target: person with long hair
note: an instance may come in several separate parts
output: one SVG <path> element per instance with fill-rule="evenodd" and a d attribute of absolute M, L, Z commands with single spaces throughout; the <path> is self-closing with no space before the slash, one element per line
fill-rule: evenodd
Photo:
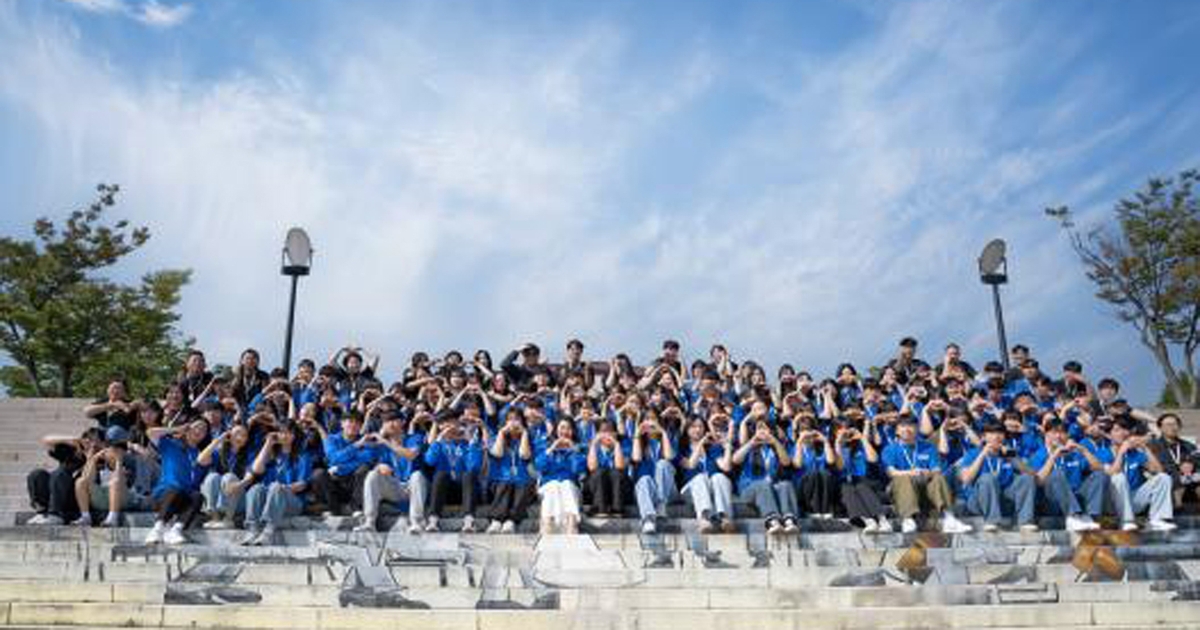
<path fill-rule="evenodd" d="M 237 515 L 245 512 L 245 490 L 249 485 L 243 480 L 251 469 L 255 456 L 248 429 L 242 425 L 237 425 L 220 434 L 198 455 L 197 463 L 209 470 L 200 489 L 205 501 L 205 508 L 210 520 L 204 524 L 204 528 L 232 528 Z"/>
<path fill-rule="evenodd" d="M 757 420 L 750 437 L 732 455 L 733 464 L 742 466 L 738 484 L 738 493 L 744 499 L 754 504 L 765 523 L 767 533 L 774 535 L 798 532 L 796 492 L 793 483 L 783 479 L 784 466 L 788 460 L 787 449 L 781 440 L 773 433 L 767 420 Z"/>
<path fill-rule="evenodd" d="M 683 435 L 680 460 L 684 480 L 681 493 L 692 505 L 695 511 L 698 529 L 702 533 L 708 533 L 719 527 L 724 532 L 731 533 L 735 530 L 732 491 L 732 484 L 728 475 L 732 472 L 733 436 L 731 419 L 723 415 L 713 416 L 708 425 L 701 418 L 693 418 L 688 421 Z"/>
<path fill-rule="evenodd" d="M 246 505 L 246 529 L 248 534 L 243 544 L 260 545 L 270 542 L 286 518 L 300 514 L 303 510 L 313 469 L 311 459 L 304 448 L 300 426 L 294 423 L 267 435 L 263 445 L 254 462 L 252 472 L 259 482 L 247 492 Z"/>
<path fill-rule="evenodd" d="M 656 520 L 665 517 L 668 502 L 678 494 L 675 479 L 675 469 L 672 463 L 675 457 L 675 447 L 670 436 L 660 423 L 657 413 L 651 409 L 646 411 L 632 438 L 631 459 L 634 466 L 634 491 L 642 526 L 642 532 L 648 534 L 655 533 L 657 526 Z"/>
<path fill-rule="evenodd" d="M 574 423 L 570 419 L 562 418 L 555 424 L 554 435 L 545 449 L 538 453 L 535 465 L 539 475 L 539 493 L 541 500 L 541 530 L 543 534 L 558 532 L 577 535 L 580 518 L 580 491 L 579 482 L 586 468 L 586 460 L 576 444 Z"/>

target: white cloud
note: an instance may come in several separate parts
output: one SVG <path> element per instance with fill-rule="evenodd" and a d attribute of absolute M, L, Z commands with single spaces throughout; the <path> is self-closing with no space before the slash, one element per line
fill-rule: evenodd
<path fill-rule="evenodd" d="M 1010 239 L 1015 282 L 1005 289 L 1013 338 L 1053 353 L 1117 348 L 1082 360 L 1128 380 L 1147 364 L 1129 335 L 1094 311 L 1068 326 L 1064 314 L 1092 304 L 1078 268 L 1039 208 L 1074 196 L 1111 189 L 1113 173 L 1068 177 L 1100 145 L 1146 124 L 1146 118 L 1112 121 L 1083 132 L 1070 126 L 1078 106 L 1051 99 L 1037 136 L 1020 135 L 1032 122 L 1015 117 L 1006 99 L 1031 62 L 1062 43 L 1055 29 L 1029 31 L 1001 10 L 932 3 L 899 6 L 881 14 L 879 34 L 832 56 L 766 69 L 699 45 L 657 67 L 641 68 L 619 23 L 574 23 L 552 38 L 481 28 L 452 38 L 425 23 L 375 17 L 346 29 L 354 38 L 310 41 L 317 68 L 283 55 L 211 79 L 185 84 L 144 75 L 85 53 L 76 39 L 46 23 L 27 24 L 0 8 L 0 85 L 0 101 L 32 116 L 39 126 L 38 164 L 49 165 L 23 175 L 84 194 L 98 180 L 122 183 L 122 211 L 151 226 L 155 236 L 137 265 L 193 266 L 195 283 L 186 290 L 184 326 L 217 359 L 231 361 L 243 346 L 260 346 L 270 364 L 277 355 L 287 286 L 277 273 L 278 248 L 288 225 L 308 228 L 317 251 L 313 275 L 301 282 L 297 354 L 317 356 L 349 340 L 384 350 L 390 375 L 413 349 L 502 348 L 530 338 L 553 347 L 578 334 L 597 356 L 624 349 L 646 360 L 665 336 L 680 336 L 694 355 L 720 340 L 771 365 L 787 359 L 823 372 L 847 357 L 863 365 L 880 361 L 902 334 L 918 333 L 930 348 L 954 338 L 979 355 L 992 353 L 991 305 L 973 267 L 978 249 L 994 235 Z M 704 152 L 683 140 L 674 154 L 654 154 L 658 140 L 709 98 L 746 83 L 763 106 L 677 180 L 688 188 L 657 197 L 658 176 Z M 129 9 L 163 26 L 188 16 L 152 1 Z"/>
<path fill-rule="evenodd" d="M 95 13 L 114 14 L 118 13 L 149 26 L 159 28 L 170 28 L 178 25 L 185 21 L 193 12 L 193 7 L 189 4 L 166 5 L 156 0 L 147 0 L 143 2 L 135 2 L 127 0 L 61 0 L 80 9 Z"/>

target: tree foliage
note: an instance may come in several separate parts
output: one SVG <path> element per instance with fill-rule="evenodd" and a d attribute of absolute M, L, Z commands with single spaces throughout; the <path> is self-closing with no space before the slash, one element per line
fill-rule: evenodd
<path fill-rule="evenodd" d="M 0 368 L 0 382 L 12 396 L 49 396 L 100 395 L 111 378 L 126 377 L 136 392 L 158 395 L 182 364 L 187 345 L 175 328 L 181 289 L 189 280 L 190 270 L 162 270 L 145 274 L 137 285 L 125 285 L 103 277 L 100 273 L 145 244 L 151 235 L 146 227 L 132 227 L 124 220 L 109 223 L 107 212 L 115 204 L 119 186 L 102 184 L 97 187 L 97 199 L 84 209 L 73 211 L 61 226 L 44 217 L 33 223 L 33 239 L 0 238 L 0 350 L 15 364 Z"/>
<path fill-rule="evenodd" d="M 1046 214 L 1059 222 L 1068 235 L 1073 249 L 1083 263 L 1086 274 L 1096 287 L 1096 296 L 1113 307 L 1117 317 L 1138 330 L 1140 341 L 1150 350 L 1161 369 L 1172 399 L 1187 407 L 1200 407 L 1200 391 L 1189 386 L 1196 378 L 1195 354 L 1200 344 L 1200 203 L 1193 189 L 1200 180 L 1200 170 L 1186 170 L 1171 178 L 1153 178 L 1130 198 L 1120 200 L 1114 208 L 1115 224 L 1105 223 L 1081 231 L 1071 210 L 1065 206 L 1045 209 Z"/>

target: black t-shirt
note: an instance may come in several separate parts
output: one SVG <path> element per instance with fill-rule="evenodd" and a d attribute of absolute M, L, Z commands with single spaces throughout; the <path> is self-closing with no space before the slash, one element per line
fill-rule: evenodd
<path fill-rule="evenodd" d="M 74 444 L 58 443 L 49 449 L 48 453 L 51 458 L 57 461 L 65 467 L 73 470 L 82 467 L 85 461 L 84 456 Z"/>
<path fill-rule="evenodd" d="M 132 410 L 128 411 L 114 409 L 100 412 L 91 416 L 97 423 L 101 427 L 105 429 L 114 426 L 119 426 L 128 430 L 135 424 L 136 420 L 135 416 Z M 100 398 L 94 401 L 94 404 L 105 404 L 110 401 L 106 398 Z"/>

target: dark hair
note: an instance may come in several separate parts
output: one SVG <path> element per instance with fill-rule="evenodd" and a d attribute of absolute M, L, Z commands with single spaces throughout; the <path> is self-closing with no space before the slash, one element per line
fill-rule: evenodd
<path fill-rule="evenodd" d="M 575 347 L 580 350 L 584 350 L 584 345 L 578 338 L 573 338 L 567 342 L 566 347 L 569 349 Z"/>
<path fill-rule="evenodd" d="M 1175 419 L 1176 423 L 1182 425 L 1182 420 L 1176 413 L 1167 412 L 1159 415 L 1156 421 L 1156 425 L 1160 428 L 1162 427 L 1163 423 L 1166 419 L 1171 418 Z"/>
<path fill-rule="evenodd" d="M 1071 360 L 1066 362 L 1063 366 L 1063 371 L 1066 372 L 1081 373 L 1083 369 L 1082 365 L 1077 361 Z"/>
<path fill-rule="evenodd" d="M 1021 352 L 1025 354 L 1029 354 L 1030 350 L 1028 347 L 1022 344 L 1018 344 L 1013 346 L 1010 353 L 1016 353 Z"/>
<path fill-rule="evenodd" d="M 268 376 L 272 379 L 288 379 L 288 373 L 285 369 L 281 367 L 273 368 Z"/>
<path fill-rule="evenodd" d="M 665 350 L 679 350 L 680 346 L 679 342 L 673 339 L 668 339 L 663 342 L 662 347 Z"/>
<path fill-rule="evenodd" d="M 918 342 L 915 338 L 910 336 L 906 336 L 899 341 L 899 346 L 904 347 L 915 348 L 918 346 Z"/>
<path fill-rule="evenodd" d="M 300 360 L 297 367 L 302 368 L 316 369 L 315 362 L 311 359 L 306 358 Z"/>
<path fill-rule="evenodd" d="M 1097 389 L 1111 388 L 1120 391 L 1120 385 L 1118 381 L 1110 377 L 1105 377 L 1100 380 L 1097 385 Z"/>

